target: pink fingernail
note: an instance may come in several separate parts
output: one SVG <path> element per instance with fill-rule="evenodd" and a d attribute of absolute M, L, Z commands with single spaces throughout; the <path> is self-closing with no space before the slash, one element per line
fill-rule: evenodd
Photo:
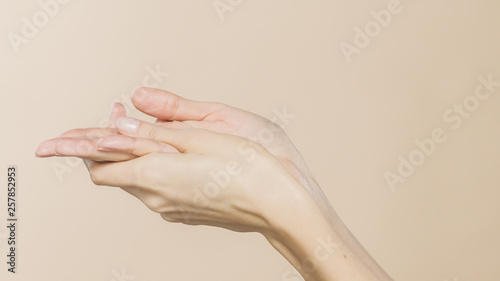
<path fill-rule="evenodd" d="M 102 138 L 98 140 L 96 144 L 96 149 L 99 151 L 113 151 L 113 149 L 101 146 L 101 142 L 105 139 L 103 138 Z"/>
<path fill-rule="evenodd" d="M 121 130 L 128 133 L 133 134 L 137 133 L 140 123 L 141 122 L 137 120 L 129 117 L 120 117 L 116 122 L 116 126 Z"/>

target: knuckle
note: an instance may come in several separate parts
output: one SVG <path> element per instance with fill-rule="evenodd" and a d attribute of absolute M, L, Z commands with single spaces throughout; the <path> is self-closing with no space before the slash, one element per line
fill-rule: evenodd
<path fill-rule="evenodd" d="M 167 206 L 165 202 L 161 198 L 157 198 L 155 197 L 149 199 L 146 204 L 147 204 L 148 208 L 150 208 L 153 212 L 160 213 L 166 213 Z"/>
<path fill-rule="evenodd" d="M 181 99 L 175 96 L 169 96 L 165 102 L 164 105 L 163 112 L 170 112 L 173 119 L 175 116 L 180 106 L 181 100 Z"/>
<path fill-rule="evenodd" d="M 81 141 L 78 141 L 75 147 L 76 149 L 76 154 L 79 155 L 85 155 L 91 152 L 91 151 L 93 147 L 89 142 L 84 140 L 79 140 Z"/>
<path fill-rule="evenodd" d="M 181 209 L 181 206 L 178 206 L 171 200 L 160 195 L 156 194 L 157 195 L 151 195 L 146 199 L 145 203 L 148 207 L 152 211 L 160 214 L 161 216 L 166 218 L 166 220 L 174 222 L 183 222 L 189 220 L 189 214 Z"/>
<path fill-rule="evenodd" d="M 160 196 L 156 195 L 151 195 L 147 200 L 146 205 L 153 211 L 157 213 L 169 215 L 171 216 L 175 214 L 175 209 L 172 205 L 170 201 Z"/>
<path fill-rule="evenodd" d="M 172 217 L 166 214 L 162 213 L 163 214 L 160 214 L 163 219 L 168 222 L 175 223 L 180 222 L 179 220 Z"/>
<path fill-rule="evenodd" d="M 140 154 L 140 144 L 137 138 L 131 138 L 131 143 L 128 149 L 125 151 L 129 153 L 129 154 L 138 155 Z"/>
<path fill-rule="evenodd" d="M 100 185 L 98 186 L 104 185 L 104 181 L 102 176 L 98 173 L 96 169 L 90 169 L 90 175 L 91 181 L 96 185 Z"/>
<path fill-rule="evenodd" d="M 145 138 L 153 140 L 158 140 L 158 130 L 154 127 L 150 128 L 147 128 L 144 132 L 144 134 Z"/>

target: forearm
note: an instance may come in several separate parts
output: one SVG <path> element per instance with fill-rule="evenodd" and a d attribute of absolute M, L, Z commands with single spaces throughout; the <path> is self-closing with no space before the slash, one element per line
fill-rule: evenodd
<path fill-rule="evenodd" d="M 353 235 L 342 221 L 335 211 L 307 166 L 303 158 L 295 147 L 293 147 L 289 150 L 292 151 L 287 157 L 293 164 L 287 167 L 289 170 L 308 192 L 316 203 L 330 229 L 334 231 L 342 242 L 375 274 L 380 280 L 387 281 L 391 281 L 393 280 L 378 264 Z"/>
<path fill-rule="evenodd" d="M 326 220 L 314 201 L 310 197 L 304 199 L 299 206 L 294 206 L 293 210 L 289 210 L 283 213 L 273 221 L 275 232 L 265 235 L 268 240 L 300 273 L 307 281 L 357 280 L 361 281 L 370 280 L 381 280 L 363 260 L 364 257 L 351 249 L 352 247 L 345 242 L 345 238 L 340 236 L 330 225 L 330 223 Z"/>
<path fill-rule="evenodd" d="M 327 223 L 343 242 L 366 266 L 372 272 L 381 280 L 386 281 L 391 281 L 393 280 L 377 262 L 373 258 L 360 243 L 342 221 L 333 208 L 327 198 L 314 178 L 310 177 L 307 181 L 310 189 L 314 192 L 313 196 L 315 201 L 317 202 Z"/>

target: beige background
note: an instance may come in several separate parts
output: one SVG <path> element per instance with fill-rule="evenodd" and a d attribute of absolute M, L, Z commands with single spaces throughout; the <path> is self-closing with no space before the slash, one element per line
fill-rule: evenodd
<path fill-rule="evenodd" d="M 499 181 L 500 149 L 500 90 L 473 112 L 458 130 L 452 130 L 442 117 L 446 110 L 474 92 L 479 76 L 491 74 L 500 82 L 500 2 L 492 0 L 401 1 L 403 10 L 348 64 L 339 47 L 341 42 L 353 43 L 355 26 L 362 27 L 372 19 L 370 11 L 384 9 L 390 1 L 244 1 L 220 20 L 211 1 L 70 1 L 16 53 L 6 37 L 9 32 L 21 33 L 23 17 L 30 18 L 41 9 L 37 2 L 0 0 L 0 24 L 1 167 L 16 163 L 19 169 L 19 274 L 6 274 L 5 210 L 6 192 L 1 191 L 0 280 L 118 280 L 113 273 L 123 270 L 136 281 L 173 280 L 279 280 L 290 267 L 258 234 L 240 234 L 220 229 L 166 223 L 135 199 L 117 189 L 93 186 L 83 165 L 62 159 L 36 159 L 33 153 L 37 143 L 71 128 L 95 126 L 106 117 L 112 100 L 121 100 L 148 75 L 148 66 L 171 74 L 160 81 L 159 87 L 193 99 L 219 101 L 267 116 L 284 106 L 297 116 L 285 129 L 303 155 L 334 206 L 351 230 L 395 280 L 417 281 L 470 280 L 495 281 L 500 279 Z M 397 168 L 399 154 L 405 157 L 416 148 L 413 140 L 429 137 L 433 128 L 444 128 L 449 139 L 392 193 L 382 175 Z M 60 181 L 53 168 L 57 167 L 66 167 Z"/>

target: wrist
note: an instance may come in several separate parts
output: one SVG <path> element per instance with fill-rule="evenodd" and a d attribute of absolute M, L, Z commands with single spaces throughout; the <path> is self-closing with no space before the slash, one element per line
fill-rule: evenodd
<path fill-rule="evenodd" d="M 302 276 L 306 280 L 328 280 L 326 279 L 318 279 L 318 276 L 325 275 L 326 267 L 324 263 L 328 263 L 334 253 L 338 250 L 340 246 L 337 241 L 336 235 L 324 224 L 324 220 L 313 200 L 306 194 L 300 201 L 286 209 L 281 213 L 280 217 L 270 221 L 272 225 L 272 231 L 264 235 L 273 247 L 281 253 Z"/>
<path fill-rule="evenodd" d="M 271 227 L 269 232 L 263 234 L 273 247 L 285 257 L 306 280 L 378 280 L 373 274 L 349 248 L 337 233 L 332 228 L 316 203 L 306 190 L 301 186 L 303 193 L 297 193 L 294 204 L 282 209 L 279 215 L 269 220 Z"/>

